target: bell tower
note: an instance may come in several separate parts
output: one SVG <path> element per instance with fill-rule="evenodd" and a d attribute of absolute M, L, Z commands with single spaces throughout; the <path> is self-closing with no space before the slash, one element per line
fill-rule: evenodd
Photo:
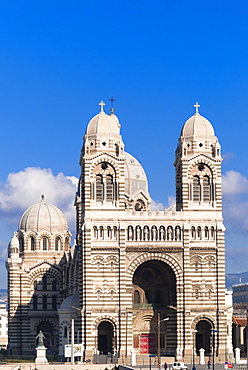
<path fill-rule="evenodd" d="M 81 152 L 80 158 L 81 174 L 75 203 L 77 211 L 77 243 L 81 244 L 80 236 L 83 225 L 86 221 L 93 213 L 101 211 L 108 211 L 115 212 L 124 208 L 124 188 L 125 184 L 124 175 L 125 167 L 124 144 L 120 132 L 120 124 L 118 118 L 114 113 L 113 107 L 110 116 L 104 112 L 104 107 L 105 103 L 102 100 L 99 104 L 100 108 L 100 112 L 90 120 L 85 133 L 83 146 Z"/>
<path fill-rule="evenodd" d="M 182 129 L 181 134 L 178 140 L 178 145 L 176 151 L 176 158 L 174 164 L 176 168 L 176 204 L 177 210 L 222 210 L 221 173 L 221 148 L 212 125 L 207 119 L 200 115 L 198 110 L 200 106 L 197 102 L 194 106 L 196 110 L 195 114 L 187 120 Z"/>

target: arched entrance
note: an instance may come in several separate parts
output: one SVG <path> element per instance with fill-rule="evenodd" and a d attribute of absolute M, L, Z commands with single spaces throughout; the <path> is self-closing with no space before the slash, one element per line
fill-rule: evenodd
<path fill-rule="evenodd" d="M 161 320 L 169 317 L 169 321 L 161 321 L 160 326 L 160 346 L 161 354 L 171 355 L 174 356 L 176 349 L 176 314 L 167 306 L 176 306 L 176 280 L 175 275 L 171 267 L 162 261 L 156 260 L 151 260 L 145 262 L 138 267 L 134 273 L 133 278 L 133 313 L 135 317 L 133 330 L 134 338 L 134 347 L 142 353 L 157 353 L 158 317 L 159 312 Z"/>
<path fill-rule="evenodd" d="M 198 355 L 201 348 L 205 349 L 205 355 L 210 357 L 211 353 L 210 340 L 211 336 L 211 332 L 213 325 L 209 321 L 202 319 L 204 320 L 199 321 L 197 325 L 196 326 L 197 333 L 196 334 L 196 351 Z"/>
<path fill-rule="evenodd" d="M 114 329 L 112 324 L 108 321 L 103 321 L 99 324 L 98 329 L 98 350 L 100 354 L 113 354 L 114 340 Z"/>
<path fill-rule="evenodd" d="M 45 337 L 44 341 L 44 345 L 47 349 L 47 353 L 50 354 L 57 354 L 56 347 L 55 337 L 54 328 L 51 322 L 43 321 L 39 323 L 36 329 L 36 337 L 41 330 L 42 332 Z M 36 338 L 36 345 L 38 344 L 38 340 Z"/>

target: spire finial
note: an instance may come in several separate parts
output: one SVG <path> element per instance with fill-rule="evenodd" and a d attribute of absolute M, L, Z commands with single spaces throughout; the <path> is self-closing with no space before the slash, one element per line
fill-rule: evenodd
<path fill-rule="evenodd" d="M 41 196 L 41 201 L 43 202 L 44 201 L 44 197 L 45 197 L 43 193 Z"/>
<path fill-rule="evenodd" d="M 99 104 L 99 105 L 101 108 L 101 110 L 99 111 L 104 112 L 103 106 L 104 108 L 105 104 L 102 100 Z"/>
<path fill-rule="evenodd" d="M 196 110 L 195 114 L 196 113 L 198 113 L 198 109 L 200 106 L 197 101 L 196 104 L 194 106 Z"/>
<path fill-rule="evenodd" d="M 111 102 L 111 109 L 110 110 L 111 114 L 114 114 L 114 109 L 113 105 L 114 101 L 116 101 L 112 96 L 111 99 L 108 100 Z"/>

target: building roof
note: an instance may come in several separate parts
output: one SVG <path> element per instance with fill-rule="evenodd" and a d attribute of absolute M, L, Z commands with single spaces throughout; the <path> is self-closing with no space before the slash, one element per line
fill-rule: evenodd
<path fill-rule="evenodd" d="M 202 116 L 198 113 L 196 113 L 186 121 L 183 127 L 181 132 L 181 136 L 194 136 L 199 135 L 203 136 L 204 135 L 211 136 L 215 136 L 214 130 L 212 125 L 206 118 Z"/>
<path fill-rule="evenodd" d="M 51 233 L 58 232 L 56 231 L 64 232 L 68 230 L 68 227 L 66 219 L 62 212 L 55 206 L 48 203 L 44 201 L 44 197 L 43 195 L 40 202 L 29 207 L 24 213 L 21 218 L 19 225 L 19 229 L 26 232 L 30 230 L 37 232 L 43 231 L 45 230 Z"/>
<path fill-rule="evenodd" d="M 148 185 L 147 178 L 145 172 L 143 168 L 136 158 L 134 157 L 130 154 L 126 152 L 124 154 L 126 158 L 125 167 L 125 193 L 132 197 L 136 195 L 139 191 L 143 191 L 148 197 Z"/>
<path fill-rule="evenodd" d="M 240 326 L 244 326 L 242 327 L 246 326 L 247 322 L 247 318 L 243 318 L 235 317 L 233 315 L 233 323 Z"/>
<path fill-rule="evenodd" d="M 105 134 L 114 134 L 119 135 L 120 133 L 120 126 L 118 118 L 113 114 L 109 115 L 104 112 L 103 107 L 104 103 L 102 102 L 98 105 L 101 105 L 101 111 L 91 119 L 87 127 L 86 131 L 86 135 Z"/>

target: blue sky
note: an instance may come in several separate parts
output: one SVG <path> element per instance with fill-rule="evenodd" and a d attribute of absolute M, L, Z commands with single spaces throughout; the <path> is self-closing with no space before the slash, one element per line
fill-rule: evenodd
<path fill-rule="evenodd" d="M 174 153 L 182 125 L 194 112 L 193 106 L 197 100 L 200 104 L 200 113 L 211 121 L 222 146 L 223 162 L 224 213 L 227 230 L 226 242 L 227 272 L 238 272 L 247 271 L 248 247 L 248 168 L 247 163 L 248 67 L 248 5 L 247 1 L 202 1 L 110 1 L 29 1 L 1 0 L 0 5 L 0 118 L 1 122 L 0 151 L 0 238 L 1 258 L 0 263 L 1 289 L 6 286 L 4 262 L 6 255 L 6 248 L 13 231 L 17 229 L 18 221 L 25 209 L 40 200 L 40 194 L 45 193 L 47 201 L 59 206 L 68 217 L 70 228 L 74 230 L 74 215 L 71 207 L 74 197 L 75 184 L 80 170 L 78 163 L 82 140 L 87 123 L 99 111 L 98 102 L 103 99 L 106 103 L 106 112 L 110 107 L 109 100 L 114 95 L 116 113 L 120 119 L 125 149 L 137 158 L 143 165 L 148 177 L 150 195 L 156 201 L 168 206 L 168 197 L 174 197 Z"/>

